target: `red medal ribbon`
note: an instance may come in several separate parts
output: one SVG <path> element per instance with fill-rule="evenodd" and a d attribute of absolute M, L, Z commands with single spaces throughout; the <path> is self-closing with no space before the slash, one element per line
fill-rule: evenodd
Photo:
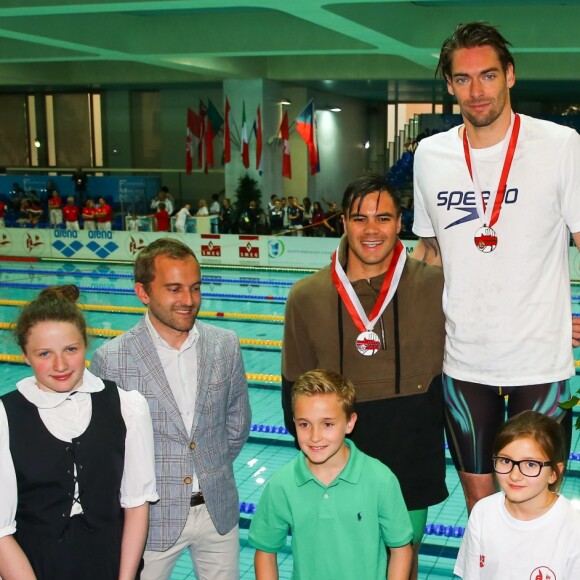
<path fill-rule="evenodd" d="M 396 282 L 397 287 L 402 272 L 402 268 L 406 259 L 406 253 L 405 248 L 402 242 L 398 240 L 393 251 L 391 261 L 385 275 L 378 298 L 374 305 L 366 324 L 364 320 L 366 316 L 350 282 L 344 274 L 337 257 L 337 251 L 334 252 L 332 258 L 332 280 L 339 294 L 357 329 L 362 332 L 373 329 L 375 322 L 381 315 L 388 303 L 387 298 L 395 272 L 398 271 Z M 342 280 L 338 270 L 338 265 L 344 278 Z M 396 285 L 392 293 L 396 290 Z M 353 303 L 356 300 L 358 304 Z"/>
<path fill-rule="evenodd" d="M 517 113 L 515 116 L 513 129 L 511 135 L 498 186 L 497 195 L 496 195 L 491 218 L 487 226 L 492 227 L 498 221 L 506 190 L 508 176 L 514 156 L 520 128 L 520 118 Z M 473 176 L 469 145 L 466 128 L 464 126 L 463 139 L 463 144 L 465 159 L 473 183 Z M 483 211 L 486 212 L 486 203 L 482 196 Z"/>

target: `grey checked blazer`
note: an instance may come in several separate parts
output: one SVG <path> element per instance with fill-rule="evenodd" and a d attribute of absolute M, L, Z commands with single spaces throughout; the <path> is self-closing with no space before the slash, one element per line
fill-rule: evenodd
<path fill-rule="evenodd" d="M 239 501 L 233 471 L 233 463 L 248 437 L 251 419 L 247 383 L 238 340 L 233 332 L 199 322 L 195 323 L 200 335 L 197 345 L 198 381 L 195 411 L 191 436 L 187 433 L 145 321 L 143 318 L 136 326 L 100 347 L 93 355 L 90 371 L 101 378 L 111 380 L 124 390 L 137 390 L 145 396 L 149 404 L 154 430 L 157 488 L 161 500 L 151 505 L 149 533 L 146 550 L 165 551 L 173 545 L 182 532 L 189 512 L 192 489 L 190 477 L 195 470 L 213 523 L 220 534 L 225 534 L 237 524 L 239 519 Z"/>

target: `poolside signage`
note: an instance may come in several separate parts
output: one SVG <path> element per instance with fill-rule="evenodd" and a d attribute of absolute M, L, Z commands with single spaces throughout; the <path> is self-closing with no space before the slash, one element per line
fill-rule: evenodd
<path fill-rule="evenodd" d="M 48 236 L 44 230 L 28 230 L 21 239 L 25 250 L 28 255 L 40 256 L 44 254 L 46 244 Z"/>
<path fill-rule="evenodd" d="M 260 249 L 258 244 L 259 236 L 239 235 L 239 258 L 260 259 Z"/>
<path fill-rule="evenodd" d="M 10 253 L 10 249 L 12 244 L 11 238 L 6 230 L 0 230 L 0 255 L 7 255 Z"/>
<path fill-rule="evenodd" d="M 79 232 L 77 230 L 67 229 L 54 229 L 52 233 L 53 233 L 54 237 L 59 238 L 65 237 L 66 238 L 78 238 L 78 236 Z"/>
<path fill-rule="evenodd" d="M 149 242 L 145 236 L 141 234 L 131 234 L 127 236 L 125 248 L 127 252 L 132 256 L 136 256 L 139 252 L 147 246 Z"/>
<path fill-rule="evenodd" d="M 68 244 L 59 239 L 52 242 L 52 247 L 63 256 L 67 258 L 71 258 L 79 251 L 85 246 L 79 241 L 75 240 Z"/>
<path fill-rule="evenodd" d="M 221 257 L 221 245 L 219 244 L 221 236 L 218 234 L 201 234 L 201 253 L 202 257 Z"/>

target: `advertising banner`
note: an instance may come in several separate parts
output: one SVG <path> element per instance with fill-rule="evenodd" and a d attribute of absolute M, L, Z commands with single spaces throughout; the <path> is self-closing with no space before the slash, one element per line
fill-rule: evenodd
<path fill-rule="evenodd" d="M 157 238 L 168 237 L 179 239 L 192 248 L 202 265 L 287 268 L 318 269 L 328 265 L 332 254 L 339 244 L 339 239 L 333 238 L 298 237 L 219 234 L 189 234 L 145 232 L 69 230 L 56 229 L 0 228 L 0 257 L 31 259 L 47 259 L 133 262 L 140 251 Z M 580 282 L 580 254 L 575 246 L 569 248 L 570 280 Z M 417 244 L 417 240 L 402 240 L 409 255 Z"/>

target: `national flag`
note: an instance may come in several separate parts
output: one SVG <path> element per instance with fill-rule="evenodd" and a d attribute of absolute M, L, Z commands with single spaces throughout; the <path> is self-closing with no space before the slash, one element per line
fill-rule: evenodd
<path fill-rule="evenodd" d="M 249 160 L 249 146 L 248 131 L 246 119 L 245 102 L 243 102 L 242 134 L 242 146 L 241 151 L 242 161 L 245 168 L 249 168 L 250 163 Z"/>
<path fill-rule="evenodd" d="M 283 143 L 283 155 L 282 176 L 291 179 L 292 175 L 291 168 L 290 145 L 289 138 L 289 130 L 288 113 L 289 112 L 285 111 L 283 117 L 280 129 L 281 136 Z"/>
<path fill-rule="evenodd" d="M 224 140 L 224 163 L 228 163 L 231 162 L 231 145 L 230 122 L 230 118 L 231 108 L 228 100 L 226 97 L 225 110 L 225 117 Z"/>
<path fill-rule="evenodd" d="M 314 101 L 311 100 L 297 118 L 296 121 L 296 130 L 307 144 L 309 153 L 309 158 L 310 170 L 311 176 L 320 171 L 320 166 L 316 130 L 316 123 Z"/>
<path fill-rule="evenodd" d="M 206 170 L 208 166 L 214 167 L 214 162 L 213 139 L 222 128 L 224 121 L 223 119 L 213 104 L 211 100 L 208 99 L 205 134 L 205 148 Z"/>
<path fill-rule="evenodd" d="M 201 129 L 201 121 L 199 116 L 188 107 L 187 112 L 186 143 L 186 174 L 191 174 L 193 165 L 194 152 L 198 147 L 200 141 Z"/>
<path fill-rule="evenodd" d="M 256 143 L 256 168 L 259 172 L 260 175 L 262 175 L 262 128 L 261 111 L 260 106 L 258 106 L 257 113 Z"/>
<path fill-rule="evenodd" d="M 199 112 L 201 132 L 200 133 L 200 141 L 198 147 L 198 166 L 199 168 L 203 167 L 206 174 L 208 170 L 207 165 L 207 160 L 204 161 L 204 153 L 205 149 L 204 145 L 205 141 L 206 119 L 207 113 L 207 108 L 205 104 L 200 99 L 199 104 Z"/>

